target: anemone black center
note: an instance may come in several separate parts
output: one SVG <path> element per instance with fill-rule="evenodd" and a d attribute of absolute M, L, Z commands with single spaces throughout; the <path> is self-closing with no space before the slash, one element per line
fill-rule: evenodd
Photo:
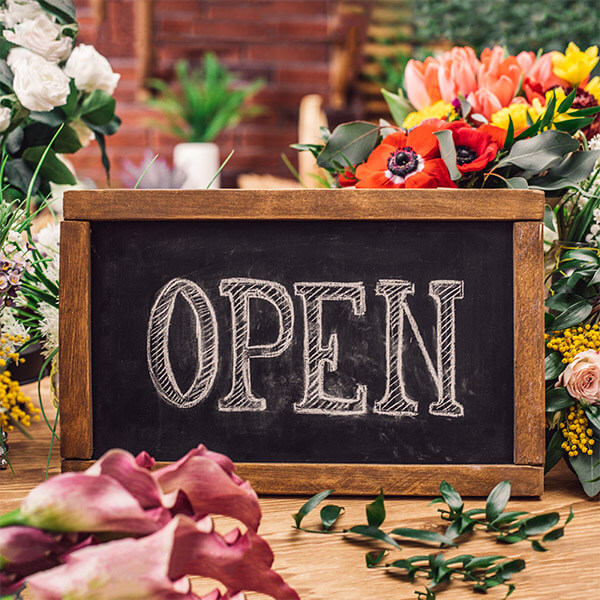
<path fill-rule="evenodd" d="M 411 147 L 404 147 L 398 149 L 389 156 L 388 163 L 388 170 L 394 175 L 404 177 L 414 172 L 418 169 L 418 156 Z"/>
<path fill-rule="evenodd" d="M 477 152 L 471 148 L 464 146 L 460 145 L 456 147 L 457 163 L 459 165 L 467 164 L 473 161 L 477 156 Z"/>

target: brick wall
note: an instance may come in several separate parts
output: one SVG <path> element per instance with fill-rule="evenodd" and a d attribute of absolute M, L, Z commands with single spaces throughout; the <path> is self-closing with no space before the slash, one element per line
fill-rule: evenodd
<path fill-rule="evenodd" d="M 296 164 L 296 153 L 288 147 L 297 140 L 298 106 L 303 95 L 314 93 L 321 94 L 327 103 L 330 90 L 332 52 L 344 41 L 350 27 L 358 24 L 362 32 L 368 15 L 368 1 L 344 0 L 340 8 L 340 0 L 154 0 L 152 75 L 170 80 L 176 60 L 185 58 L 198 65 L 204 52 L 211 50 L 244 81 L 261 77 L 266 84 L 255 100 L 267 109 L 264 115 L 241 124 L 218 139 L 222 160 L 233 148 L 236 152 L 223 173 L 223 186 L 233 187 L 238 174 L 251 172 L 290 176 L 280 157 L 283 151 Z M 121 73 L 121 80 L 115 94 L 118 114 L 123 120 L 122 128 L 116 135 L 107 139 L 109 155 L 113 165 L 113 185 L 118 185 L 120 166 L 124 158 L 140 163 L 144 149 L 148 148 L 170 161 L 175 140 L 147 126 L 151 112 L 139 100 L 141 91 L 137 76 L 135 21 L 135 0 L 104 0 L 105 14 L 100 26 L 96 24 L 91 0 L 75 0 L 80 28 L 79 41 L 93 45 L 109 59 L 115 71 Z M 93 144 L 72 157 L 79 174 L 93 178 L 99 185 L 105 185 L 97 147 Z"/>

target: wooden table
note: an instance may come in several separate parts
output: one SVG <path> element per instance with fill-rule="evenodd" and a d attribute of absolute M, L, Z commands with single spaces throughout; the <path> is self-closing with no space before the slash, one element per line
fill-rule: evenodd
<path fill-rule="evenodd" d="M 589 500 L 581 490 L 573 474 L 562 463 L 546 478 L 546 489 L 542 499 L 517 499 L 509 503 L 511 510 L 525 510 L 535 513 L 558 511 L 563 522 L 572 506 L 575 516 L 562 539 L 548 544 L 550 551 L 543 553 L 534 552 L 528 543 L 524 542 L 511 546 L 500 545 L 481 532 L 446 554 L 498 554 L 526 559 L 527 568 L 512 578 L 518 587 L 511 598 L 518 600 L 600 600 L 600 509 L 597 500 Z M 302 600 L 320 600 L 405 599 L 416 598 L 412 591 L 424 587 L 378 570 L 366 570 L 364 558 L 366 551 L 380 547 L 375 543 L 333 535 L 329 536 L 305 533 L 292 529 L 292 516 L 306 499 L 295 497 L 266 497 L 261 499 L 263 521 L 259 531 L 271 545 L 276 557 L 274 567 L 299 594 Z M 27 440 L 19 432 L 10 435 L 10 458 L 16 473 L 15 479 L 9 471 L 0 472 L 0 513 L 16 508 L 27 492 L 44 479 L 50 436 L 44 424 L 40 422 L 31 427 L 34 440 Z M 386 501 L 387 517 L 384 528 L 388 530 L 398 526 L 439 529 L 439 520 L 435 506 L 428 506 L 430 498 L 395 498 Z M 339 497 L 334 502 L 347 508 L 339 523 L 345 527 L 365 523 L 364 507 L 371 499 Z M 462 582 L 456 581 L 438 595 L 439 600 L 464 600 L 483 597 L 474 593 Z M 423 552 L 422 546 L 402 542 L 403 550 L 394 554 L 396 558 L 432 552 L 436 549 Z M 50 464 L 50 474 L 56 474 L 60 471 L 58 447 L 54 449 Z M 194 581 L 194 590 L 198 593 L 212 589 L 211 581 Z M 495 588 L 487 596 L 490 600 L 504 597 L 503 590 Z M 305 520 L 306 527 L 317 525 L 316 511 Z M 468 507 L 483 506 L 482 499 L 467 500 Z M 27 386 L 26 391 L 32 398 L 36 396 L 35 386 Z M 225 528 L 231 522 L 218 519 L 218 526 Z M 54 411 L 46 400 L 50 419 L 54 417 Z M 263 598 L 257 594 L 248 594 L 249 599 Z M 48 396 L 48 384 L 44 383 L 44 396 Z"/>

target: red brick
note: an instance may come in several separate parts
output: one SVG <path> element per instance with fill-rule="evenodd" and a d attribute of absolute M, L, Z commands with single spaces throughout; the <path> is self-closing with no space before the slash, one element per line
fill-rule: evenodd
<path fill-rule="evenodd" d="M 305 65 L 303 69 L 300 65 L 298 68 L 283 67 L 277 70 L 276 80 L 283 83 L 298 84 L 328 85 L 330 78 L 329 68 L 327 66 L 309 65 Z"/>
<path fill-rule="evenodd" d="M 289 63 L 290 62 L 313 62 L 324 63 L 328 62 L 330 50 L 326 44 L 311 43 L 302 46 L 298 44 L 290 45 L 275 44 L 265 45 L 253 45 L 248 48 L 247 57 L 253 60 L 264 60 Z"/>

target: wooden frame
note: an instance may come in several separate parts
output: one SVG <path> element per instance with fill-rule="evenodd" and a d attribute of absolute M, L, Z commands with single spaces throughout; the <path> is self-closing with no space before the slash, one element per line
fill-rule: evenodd
<path fill-rule="evenodd" d="M 542 224 L 545 196 L 537 191 L 476 190 L 308 190 L 260 190 L 173 191 L 165 190 L 140 191 L 120 190 L 76 191 L 65 193 L 65 221 L 62 226 L 61 251 L 60 351 L 61 449 L 63 470 L 81 470 L 93 463 L 91 368 L 91 300 L 90 223 L 94 221 L 215 220 L 237 219 L 270 220 L 488 220 L 513 221 L 514 310 L 514 464 L 486 465 L 369 465 L 282 463 L 238 463 L 238 474 L 248 479 L 259 493 L 304 494 L 331 487 L 343 494 L 374 494 L 382 485 L 387 494 L 431 495 L 437 493 L 440 479 L 445 479 L 468 495 L 486 495 L 499 480 L 510 479 L 514 495 L 539 496 L 543 490 L 544 433 L 543 268 Z"/>

